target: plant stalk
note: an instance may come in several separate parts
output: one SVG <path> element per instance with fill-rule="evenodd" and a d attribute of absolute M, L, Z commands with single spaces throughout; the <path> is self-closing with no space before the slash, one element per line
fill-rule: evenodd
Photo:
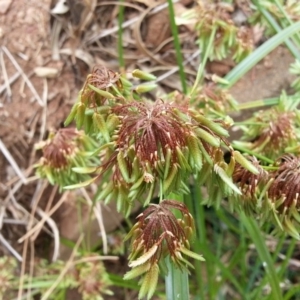
<path fill-rule="evenodd" d="M 169 254 L 165 259 L 165 261 L 168 271 L 167 275 L 165 276 L 166 296 L 166 300 L 184 300 L 189 299 L 189 284 L 188 273 L 187 269 L 180 269 L 174 265 L 174 264 L 171 260 Z M 176 201 L 183 202 L 183 195 L 178 195 L 171 193 L 169 198 Z M 174 213 L 176 217 L 180 217 L 180 213 L 176 210 Z"/>
<path fill-rule="evenodd" d="M 166 299 L 169 300 L 184 300 L 189 299 L 189 282 L 187 270 L 181 270 L 175 266 L 173 262 L 170 260 L 170 256 L 167 256 L 165 259 L 166 264 L 168 269 L 168 273 L 165 278 L 166 292 Z"/>

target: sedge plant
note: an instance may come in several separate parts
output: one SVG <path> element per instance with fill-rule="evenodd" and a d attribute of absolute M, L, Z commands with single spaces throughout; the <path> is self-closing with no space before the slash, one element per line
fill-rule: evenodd
<path fill-rule="evenodd" d="M 299 240 L 300 219 L 299 214 L 299 113 L 294 97 L 289 97 L 284 93 L 271 103 L 277 105 L 265 111 L 260 111 L 239 126 L 245 132 L 241 141 L 230 143 L 228 130 L 234 123 L 228 116 L 228 111 L 238 109 L 237 104 L 226 89 L 232 85 L 248 70 L 273 49 L 300 28 L 299 23 L 293 23 L 276 35 L 250 55 L 253 45 L 247 37 L 247 28 L 239 29 L 231 22 L 228 6 L 216 4 L 201 4 L 199 9 L 203 20 L 198 22 L 197 27 L 202 33 L 199 43 L 204 52 L 204 60 L 226 57 L 230 52 L 239 63 L 224 79 L 215 77 L 208 83 L 203 81 L 204 63 L 200 66 L 196 82 L 187 95 L 175 92 L 151 100 L 148 93 L 156 88 L 155 75 L 136 69 L 129 74 L 115 72 L 103 66 L 96 66 L 88 76 L 66 121 L 65 127 L 75 120 L 76 128 L 64 128 L 51 133 L 47 141 L 39 145 L 44 156 L 36 166 L 38 174 L 65 189 L 81 188 L 93 185 L 98 188 L 93 200 L 108 203 L 115 200 L 118 211 L 128 217 L 136 201 L 143 205 L 143 212 L 139 216 L 124 240 L 131 240 L 131 252 L 129 256 L 129 270 L 124 276 L 125 280 L 140 278 L 139 299 L 146 297 L 150 299 L 156 291 L 159 275 L 165 275 L 167 299 L 188 299 L 189 287 L 188 274 L 194 268 L 200 278 L 201 264 L 208 265 L 207 274 L 213 276 L 212 263 L 217 264 L 240 293 L 254 300 L 257 294 L 250 295 L 250 283 L 244 290 L 233 275 L 210 252 L 206 241 L 205 212 L 200 203 L 219 208 L 226 197 L 230 210 L 238 213 L 244 225 L 250 236 L 254 240 L 261 258 L 267 266 L 267 274 L 272 290 L 272 299 L 282 299 L 277 272 L 274 267 L 274 258 L 270 256 L 259 232 L 258 224 L 271 223 L 274 235 L 286 233 Z M 237 230 L 221 209 L 217 216 L 233 230 Z M 215 298 L 213 282 L 208 283 L 210 299 Z M 291 69 L 295 74 L 299 74 L 299 63 L 295 62 Z M 199 245 L 193 245 L 194 239 L 200 232 Z M 295 89 L 299 88 L 299 80 L 292 85 Z M 264 277 L 257 291 L 261 290 L 265 281 Z M 244 253 L 240 246 L 237 253 Z M 157 197 L 159 202 L 152 202 Z"/>
<path fill-rule="evenodd" d="M 42 145 L 44 155 L 37 167 L 37 173 L 64 188 L 77 188 L 95 184 L 99 187 L 93 201 L 103 201 L 107 204 L 111 201 L 116 201 L 117 209 L 126 216 L 130 216 L 131 208 L 137 200 L 145 207 L 125 239 L 131 239 L 131 253 L 129 257 L 129 265 L 132 269 L 124 276 L 125 280 L 141 276 L 139 298 L 146 296 L 149 300 L 155 291 L 159 274 L 167 274 L 171 266 L 180 271 L 186 271 L 194 266 L 189 259 L 204 260 L 200 253 L 193 252 L 190 247 L 195 233 L 195 226 L 193 217 L 184 203 L 176 200 L 176 195 L 188 195 L 190 191 L 189 181 L 192 176 L 196 184 L 206 187 L 217 205 L 223 197 L 236 197 L 242 193 L 233 181 L 233 175 L 237 164 L 255 176 L 259 174 L 259 170 L 246 158 L 232 147 L 227 138 L 231 120 L 227 118 L 212 118 L 205 114 L 203 109 L 191 106 L 187 103 L 171 97 L 162 98 L 151 101 L 143 94 L 156 86 L 152 83 L 145 83 L 134 86 L 122 75 L 102 67 L 96 67 L 87 78 L 82 90 L 66 121 L 66 125 L 75 120 L 77 129 L 64 128 L 60 130 Z M 138 69 L 131 72 L 132 77 L 144 80 L 154 80 L 154 76 Z M 224 157 L 225 150 L 230 154 L 230 159 L 226 161 Z M 151 203 L 154 196 L 159 198 L 159 204 Z M 77 175 L 71 176 L 67 174 L 71 171 Z M 67 175 L 68 182 L 63 178 Z M 183 300 L 187 295 L 181 295 Z M 83 163 L 80 167 L 78 162 Z"/>

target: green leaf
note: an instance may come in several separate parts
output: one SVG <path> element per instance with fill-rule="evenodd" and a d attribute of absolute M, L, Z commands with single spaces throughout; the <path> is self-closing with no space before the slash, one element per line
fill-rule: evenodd
<path fill-rule="evenodd" d="M 153 256 L 156 252 L 158 248 L 158 247 L 156 244 L 149 249 L 146 253 L 141 256 L 136 260 L 133 261 L 129 263 L 129 267 L 136 267 L 142 264 L 143 264 Z"/>
<path fill-rule="evenodd" d="M 97 176 L 93 178 L 83 182 L 78 183 L 73 185 L 65 186 L 64 189 L 68 190 L 80 188 L 85 187 L 89 185 L 94 182 L 97 178 Z"/>
<path fill-rule="evenodd" d="M 147 293 L 147 299 L 149 300 L 153 295 L 156 289 L 157 285 L 159 272 L 159 268 L 157 264 L 153 264 L 155 265 L 152 265 L 148 272 L 145 275 L 144 279 L 143 279 L 141 288 L 139 294 L 138 298 L 140 299 L 144 297 Z"/>
<path fill-rule="evenodd" d="M 204 260 L 203 256 L 191 251 L 186 248 L 182 247 L 180 250 L 182 253 L 197 260 L 201 261 L 205 261 L 205 258 Z"/>
<path fill-rule="evenodd" d="M 110 93 L 106 91 L 101 90 L 97 88 L 90 84 L 88 84 L 89 88 L 91 89 L 103 97 L 109 99 L 115 99 L 115 96 Z"/>
<path fill-rule="evenodd" d="M 256 221 L 252 218 L 247 217 L 243 211 L 240 215 L 241 220 L 246 228 L 253 242 L 261 260 L 264 264 L 271 288 L 271 298 L 269 299 L 276 300 L 282 300 L 282 292 L 280 286 L 280 282 L 272 259 L 264 239 L 265 239 L 261 232 L 260 228 L 258 226 Z"/>
<path fill-rule="evenodd" d="M 78 109 L 79 104 L 78 102 L 74 104 L 69 115 L 68 116 L 65 121 L 64 124 L 65 127 L 69 125 L 74 119 L 77 113 L 77 109 Z"/>
<path fill-rule="evenodd" d="M 249 161 L 238 151 L 233 151 L 233 156 L 238 163 L 246 169 L 254 174 L 259 174 L 259 172 L 255 166 Z"/>
<path fill-rule="evenodd" d="M 95 172 L 97 169 L 97 167 L 73 167 L 72 170 L 73 171 L 76 173 L 83 174 L 89 174 Z"/>
<path fill-rule="evenodd" d="M 124 275 L 123 279 L 125 280 L 129 280 L 139 276 L 143 274 L 149 270 L 151 266 L 151 263 L 149 262 L 145 262 L 147 263 L 138 266 L 129 271 Z"/>
<path fill-rule="evenodd" d="M 231 178 L 226 174 L 225 170 L 216 164 L 215 163 L 214 170 L 227 185 L 235 192 L 240 195 L 242 194 L 241 192 L 235 184 L 233 183 Z"/>
<path fill-rule="evenodd" d="M 154 75 L 150 73 L 142 71 L 143 70 L 136 69 L 132 71 L 132 76 L 140 79 L 145 80 L 153 81 L 157 79 L 158 78 Z"/>
<path fill-rule="evenodd" d="M 157 88 L 157 85 L 156 84 L 152 84 L 148 83 L 150 84 L 145 84 L 139 85 L 134 89 L 136 93 L 137 92 L 138 94 L 142 93 L 145 93 L 153 90 Z"/>
<path fill-rule="evenodd" d="M 250 55 L 246 58 L 227 74 L 224 79 L 230 82 L 225 88 L 229 88 L 232 86 L 245 74 L 255 65 L 273 50 L 278 46 L 285 41 L 291 36 L 296 33 L 300 30 L 300 21 L 288 27 L 279 32 L 258 48 Z"/>

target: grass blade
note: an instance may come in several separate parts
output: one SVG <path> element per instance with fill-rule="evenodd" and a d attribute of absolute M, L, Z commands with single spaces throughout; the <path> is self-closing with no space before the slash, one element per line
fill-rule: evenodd
<path fill-rule="evenodd" d="M 179 69 L 179 73 L 183 92 L 185 94 L 187 94 L 187 87 L 186 78 L 184 70 L 183 60 L 182 56 L 180 43 L 178 33 L 178 29 L 175 20 L 175 15 L 174 8 L 172 0 L 168 0 L 168 6 L 170 19 L 171 29 L 173 37 L 174 45 L 176 54 L 176 58 Z"/>
<path fill-rule="evenodd" d="M 257 250 L 259 256 L 265 268 L 266 272 L 272 291 L 272 300 L 282 300 L 282 293 L 279 280 L 278 275 L 275 269 L 274 263 L 267 247 L 265 243 L 264 238 L 261 233 L 261 231 L 256 222 L 256 221 L 251 218 L 247 217 L 244 213 L 240 213 L 240 217 L 248 232 Z"/>
<path fill-rule="evenodd" d="M 229 88 L 232 86 L 245 74 L 262 59 L 273 50 L 278 46 L 285 41 L 291 36 L 300 30 L 300 21 L 284 29 L 270 39 L 257 49 L 240 63 L 223 78 L 230 83 L 225 88 Z"/>

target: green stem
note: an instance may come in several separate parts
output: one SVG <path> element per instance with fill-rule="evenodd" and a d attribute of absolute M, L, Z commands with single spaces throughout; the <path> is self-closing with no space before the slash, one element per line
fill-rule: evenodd
<path fill-rule="evenodd" d="M 197 92 L 197 88 L 204 77 L 204 69 L 206 65 L 208 58 L 211 53 L 212 48 L 216 32 L 217 27 L 215 26 L 214 26 L 209 40 L 199 67 L 198 70 L 195 82 L 190 93 L 190 97 L 193 97 L 195 92 Z"/>
<path fill-rule="evenodd" d="M 237 108 L 239 109 L 237 110 L 242 110 L 256 108 L 267 106 L 277 105 L 279 102 L 280 98 L 278 97 L 273 97 L 275 98 L 271 98 L 259 100 L 243 103 L 238 104 Z"/>
<path fill-rule="evenodd" d="M 123 43 L 123 27 L 122 27 L 124 20 L 124 6 L 123 4 L 124 0 L 120 0 L 119 10 L 118 17 L 118 52 L 119 66 L 122 68 L 126 67 L 125 66 L 124 58 Z"/>
<path fill-rule="evenodd" d="M 274 1 L 275 3 L 282 14 L 284 15 L 285 19 L 289 24 L 290 25 L 294 24 L 294 23 L 287 12 L 286 11 L 280 2 L 281 1 L 275 0 Z M 297 45 L 298 47 L 300 46 L 299 42 L 300 40 L 300 36 L 298 32 L 295 36 L 294 41 Z M 284 18 L 280 18 L 281 24 L 284 27 L 286 27 L 286 24 L 282 23 L 284 22 Z M 277 32 L 281 30 L 280 26 L 277 26 L 279 27 L 275 28 Z M 295 47 L 292 48 L 298 52 L 298 56 L 299 54 L 299 53 Z"/>
<path fill-rule="evenodd" d="M 209 248 L 209 242 L 207 236 L 206 226 L 205 221 L 205 208 L 201 204 L 203 201 L 203 197 L 200 185 L 194 184 L 192 196 L 194 204 L 195 211 L 194 215 L 196 230 L 197 238 L 197 242 L 194 246 L 195 248 L 195 252 L 198 253 L 211 252 Z M 206 260 L 203 266 L 207 275 L 205 285 L 205 290 L 200 288 L 200 294 L 202 295 L 208 292 L 208 296 L 207 299 L 213 299 L 214 289 L 214 284 L 213 280 L 214 276 L 214 263 L 208 256 L 204 254 L 205 260 Z M 204 280 L 201 278 L 197 278 L 198 282 Z M 203 295 L 201 299 L 205 299 Z M 198 182 L 199 178 L 196 179 Z"/>
<path fill-rule="evenodd" d="M 189 289 L 188 274 L 186 270 L 181 270 L 177 268 L 176 267 L 172 261 L 171 261 L 169 256 L 167 256 L 165 260 L 168 269 L 168 273 L 166 277 L 165 276 L 166 292 L 166 299 L 169 300 L 184 300 L 189 299 Z"/>
<path fill-rule="evenodd" d="M 184 300 L 189 299 L 189 284 L 188 273 L 187 269 L 180 269 L 174 265 L 170 258 L 169 254 L 165 259 L 166 264 L 168 269 L 168 273 L 165 277 L 166 295 L 166 300 Z M 169 198 L 173 200 L 178 200 L 179 202 L 183 202 L 183 195 L 169 194 Z M 180 213 L 176 211 L 174 213 L 175 217 L 180 217 Z"/>
<path fill-rule="evenodd" d="M 259 158 L 259 159 L 271 164 L 275 162 L 274 161 L 264 156 L 259 154 L 254 151 L 248 149 L 238 145 L 233 142 L 232 147 L 233 145 L 233 148 L 242 152 L 244 152 L 252 155 L 258 158 Z"/>
<path fill-rule="evenodd" d="M 183 60 L 182 56 L 180 43 L 178 35 L 178 29 L 175 20 L 175 14 L 172 0 L 168 0 L 168 7 L 169 11 L 171 28 L 172 32 L 175 50 L 176 54 L 176 58 L 179 69 L 179 73 L 183 92 L 185 94 L 187 94 L 187 90 L 186 77 L 184 71 Z"/>
<path fill-rule="evenodd" d="M 199 221 L 199 214 L 200 204 L 199 206 L 200 199 L 196 198 L 195 195 L 195 187 L 196 189 L 195 185 L 191 190 L 190 194 L 184 196 L 184 201 L 188 208 L 190 212 L 193 216 L 195 221 L 195 226 L 197 229 L 197 225 Z M 195 271 L 195 282 L 197 282 L 196 293 L 196 295 L 195 300 L 198 299 L 205 299 L 205 289 L 206 285 L 203 281 L 202 274 L 203 262 L 201 262 L 197 260 L 196 259 L 194 263 Z M 200 242 L 198 242 L 200 238 L 199 233 L 200 232 L 196 229 L 195 237 L 195 241 L 192 244 L 192 250 L 196 253 L 202 253 L 202 248 Z"/>
<path fill-rule="evenodd" d="M 257 7 L 260 11 L 261 13 L 273 28 L 277 33 L 281 31 L 282 31 L 282 29 L 278 24 L 272 15 L 265 9 L 260 5 L 259 1 L 255 0 L 254 1 L 254 2 Z M 286 40 L 285 43 L 287 47 L 294 56 L 299 59 L 299 52 L 295 46 L 290 40 Z M 290 25 L 294 24 L 290 22 Z M 294 40 L 293 37 L 292 39 Z M 280 10 L 280 7 L 279 8 Z"/>

